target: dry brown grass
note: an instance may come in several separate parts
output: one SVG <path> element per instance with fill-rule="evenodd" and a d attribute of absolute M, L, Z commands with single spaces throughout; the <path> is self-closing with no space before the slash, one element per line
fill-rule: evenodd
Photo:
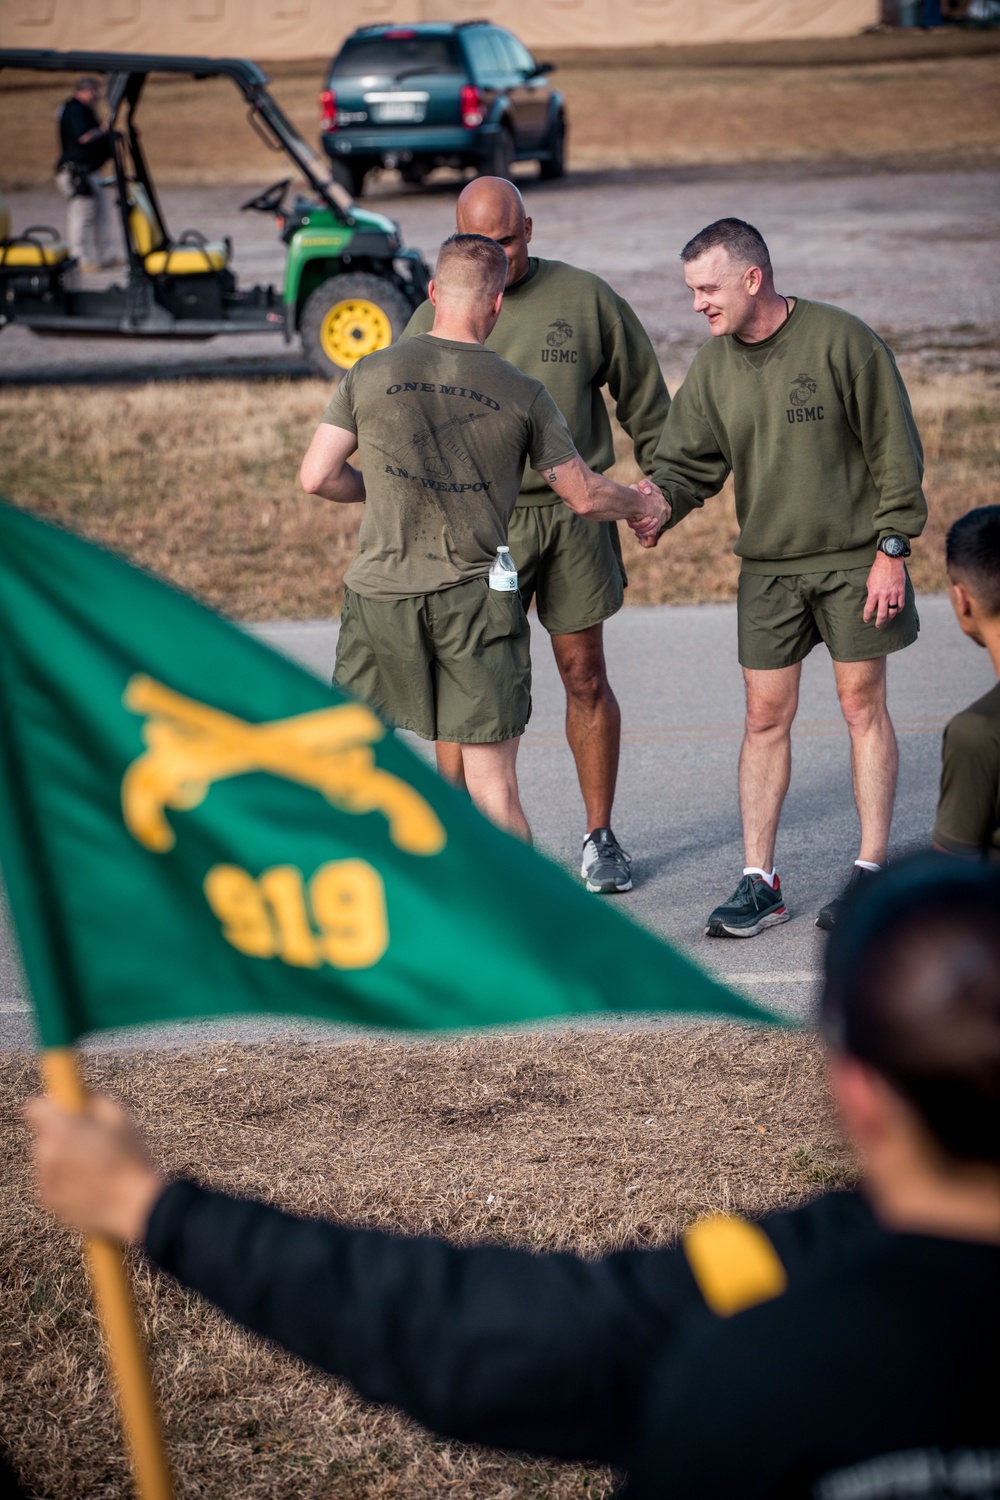
<path fill-rule="evenodd" d="M 298 465 L 330 394 L 319 381 L 250 383 L 235 381 L 205 386 L 187 382 L 113 390 L 8 390 L 0 393 L 0 491 L 143 564 L 233 616 L 249 619 L 328 617 L 339 611 L 344 570 L 355 550 L 359 520 L 355 507 L 340 507 L 307 497 L 297 484 Z"/>
<path fill-rule="evenodd" d="M 624 1033 L 568 1031 L 415 1045 L 355 1043 L 327 1048 L 218 1046 L 189 1055 L 141 1054 L 87 1061 L 92 1085 L 114 1091 L 135 1112 L 161 1165 L 301 1211 L 373 1226 L 593 1254 L 611 1247 L 668 1242 L 692 1217 L 717 1209 L 760 1211 L 850 1179 L 850 1164 L 825 1100 L 818 1046 L 811 1037 L 715 1025 Z M 539 1463 L 431 1439 L 406 1420 L 359 1402 L 345 1389 L 243 1334 L 135 1258 L 137 1287 L 180 1496 L 400 1500 L 432 1495 L 461 1500 L 539 1497 L 560 1500 L 603 1500 L 612 1486 L 605 1472 Z M 0 1213 L 0 1327 L 5 1348 L 0 1374 L 0 1438 L 38 1494 L 56 1500 L 118 1500 L 127 1493 L 125 1472 L 75 1238 L 56 1229 L 32 1205 L 19 1102 L 36 1087 L 34 1064 L 9 1058 L 0 1062 L 0 1120 L 5 1186 Z"/>
<path fill-rule="evenodd" d="M 322 382 L 277 381 L 162 384 L 127 389 L 9 388 L 0 390 L 0 493 L 121 552 L 238 619 L 328 618 L 340 611 L 343 575 L 356 547 L 359 519 L 353 507 L 343 508 L 307 497 L 297 487 L 297 465 L 329 394 Z M 912 574 L 918 591 L 944 590 L 943 537 L 952 520 L 973 506 L 995 501 L 1000 473 L 1000 431 L 996 425 L 997 376 L 921 373 L 908 377 L 927 452 L 927 487 L 932 519 L 914 551 Z M 731 551 L 737 532 L 730 485 L 723 494 L 669 535 L 655 551 L 643 551 L 622 527 L 630 584 L 626 597 L 632 605 L 734 599 L 738 564 Z M 619 429 L 617 477 L 628 483 L 638 474 Z"/>
<path fill-rule="evenodd" d="M 571 130 L 571 162 L 578 167 L 693 165 L 724 162 L 858 162 L 899 159 L 941 165 L 958 159 L 967 164 L 995 162 L 1000 133 L 1000 38 L 988 32 L 952 33 L 931 38 L 870 36 L 821 41 L 552 54 L 562 65 L 556 82 L 567 98 Z M 279 175 L 275 160 L 248 127 L 241 98 L 230 82 L 159 78 L 152 81 L 141 110 L 144 141 L 156 179 L 166 185 L 269 181 Z M 0 138 L 18 143 L 0 171 L 0 183 L 8 189 L 46 184 L 51 180 L 55 108 L 68 93 L 72 78 L 4 72 L 0 77 Z M 273 91 L 308 140 L 317 140 L 317 99 L 327 59 L 271 67 Z"/>

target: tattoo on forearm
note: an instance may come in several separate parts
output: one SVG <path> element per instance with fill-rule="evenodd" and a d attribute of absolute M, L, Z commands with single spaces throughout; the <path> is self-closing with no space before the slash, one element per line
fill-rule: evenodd
<path fill-rule="evenodd" d="M 550 469 L 546 476 L 549 483 L 554 485 L 557 479 L 557 475 L 555 469 Z"/>

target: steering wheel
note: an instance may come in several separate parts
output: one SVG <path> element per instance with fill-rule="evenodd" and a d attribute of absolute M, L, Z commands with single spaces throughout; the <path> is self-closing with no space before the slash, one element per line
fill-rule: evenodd
<path fill-rule="evenodd" d="M 255 210 L 273 214 L 280 210 L 285 194 L 293 179 L 287 178 L 272 185 L 259 194 L 249 199 L 240 205 L 241 210 Z"/>

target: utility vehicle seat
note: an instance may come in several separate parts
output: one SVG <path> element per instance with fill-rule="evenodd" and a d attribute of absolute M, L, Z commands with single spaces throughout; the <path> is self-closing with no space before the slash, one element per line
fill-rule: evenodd
<path fill-rule="evenodd" d="M 69 259 L 70 253 L 69 246 L 59 236 L 57 231 L 47 226 L 31 226 L 20 235 L 0 241 L 0 269 L 7 267 L 27 268 L 52 267 Z M 44 241 L 41 235 L 49 236 Z"/>
<path fill-rule="evenodd" d="M 0 197 L 0 269 L 7 267 L 25 268 L 54 266 L 68 259 L 70 255 L 69 246 L 61 238 L 58 231 L 47 226 L 31 226 L 18 236 L 10 236 L 10 215 L 5 201 Z"/>
<path fill-rule="evenodd" d="M 180 275 L 222 271 L 228 266 L 231 250 L 229 241 L 210 242 L 193 230 L 186 230 L 178 241 L 169 242 L 145 189 L 140 183 L 128 183 L 129 226 L 132 239 L 149 275 Z"/>

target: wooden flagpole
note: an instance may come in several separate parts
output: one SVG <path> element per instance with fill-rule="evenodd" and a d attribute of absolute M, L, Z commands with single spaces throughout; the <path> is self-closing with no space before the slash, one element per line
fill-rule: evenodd
<path fill-rule="evenodd" d="M 139 1500 L 174 1500 L 174 1492 L 147 1360 L 121 1250 L 114 1242 L 100 1237 L 88 1237 L 86 1247 L 91 1283 L 117 1392 L 123 1429 L 132 1460 Z M 78 1111 L 85 1107 L 86 1091 L 72 1047 L 46 1048 L 41 1055 L 41 1070 L 48 1094 L 64 1109 Z"/>

